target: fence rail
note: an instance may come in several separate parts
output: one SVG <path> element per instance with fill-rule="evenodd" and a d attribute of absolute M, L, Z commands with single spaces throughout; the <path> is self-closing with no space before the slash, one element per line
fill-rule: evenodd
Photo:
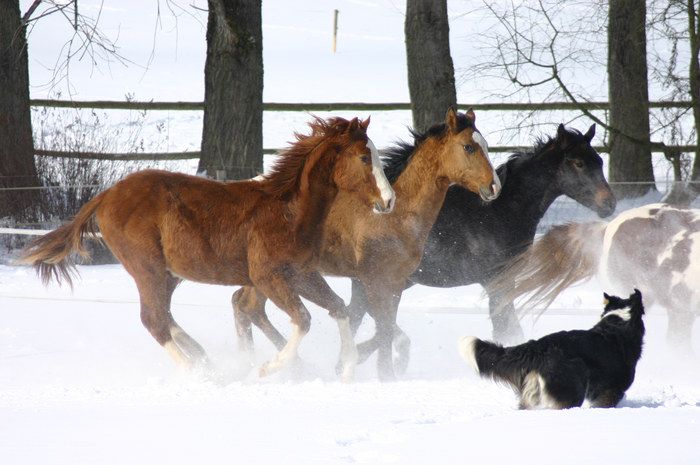
<path fill-rule="evenodd" d="M 116 110 L 163 111 L 171 110 L 182 111 L 204 111 L 204 102 L 180 101 L 173 102 L 92 100 L 84 101 L 41 99 L 31 99 L 30 106 L 80 109 L 91 108 Z M 411 103 L 367 103 L 345 102 L 309 103 L 291 103 L 269 102 L 263 104 L 263 111 L 314 112 L 353 111 L 395 111 L 411 109 Z M 44 156 L 70 158 L 131 161 L 140 160 L 174 160 L 199 159 L 201 151 L 177 152 L 102 153 L 92 152 L 72 152 L 37 149 L 34 153 Z M 608 110 L 609 102 L 542 102 L 540 103 L 487 103 L 459 104 L 458 108 L 464 110 L 472 107 L 475 111 L 516 111 L 577 110 L 583 108 L 587 110 Z M 691 101 L 654 101 L 649 103 L 650 108 L 691 108 Z M 513 152 L 525 148 L 521 146 L 494 146 L 488 148 L 492 152 Z M 669 146 L 667 147 L 682 152 L 696 151 L 696 145 Z M 280 149 L 274 148 L 263 148 L 263 154 L 274 154 Z M 595 149 L 600 152 L 608 152 L 608 147 L 596 145 Z"/>
<path fill-rule="evenodd" d="M 95 100 L 83 101 L 40 99 L 31 99 L 29 105 L 34 106 L 65 108 L 85 108 L 139 110 L 175 110 L 196 111 L 204 109 L 204 102 L 183 101 L 171 102 L 137 101 L 117 101 Z M 291 103 L 269 102 L 263 104 L 263 111 L 378 111 L 411 110 L 411 103 L 373 103 L 351 102 L 301 103 Z M 588 110 L 609 110 L 609 102 L 573 102 L 509 103 L 487 103 L 457 104 L 458 109 L 465 109 L 472 108 L 476 111 L 518 111 L 531 110 L 535 111 L 550 110 L 577 110 L 582 108 Z M 653 101 L 648 103 L 650 108 L 691 108 L 691 101 Z"/>

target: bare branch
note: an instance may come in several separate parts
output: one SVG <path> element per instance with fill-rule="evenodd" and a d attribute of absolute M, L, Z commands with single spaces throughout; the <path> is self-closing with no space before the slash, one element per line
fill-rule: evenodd
<path fill-rule="evenodd" d="M 42 0 L 34 0 L 34 1 L 25 14 L 23 15 L 22 20 L 23 24 L 27 25 L 26 24 L 29 20 L 31 16 L 41 3 Z"/>

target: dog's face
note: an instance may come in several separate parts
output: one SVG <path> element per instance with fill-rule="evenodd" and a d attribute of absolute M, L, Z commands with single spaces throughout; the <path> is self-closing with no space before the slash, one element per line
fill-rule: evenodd
<path fill-rule="evenodd" d="M 629 296 L 626 300 L 616 296 L 611 296 L 604 292 L 604 310 L 601 319 L 610 316 L 616 316 L 624 321 L 628 321 L 632 318 L 633 314 L 643 315 L 644 311 L 642 303 L 642 296 L 639 290 L 635 289 L 634 293 Z"/>

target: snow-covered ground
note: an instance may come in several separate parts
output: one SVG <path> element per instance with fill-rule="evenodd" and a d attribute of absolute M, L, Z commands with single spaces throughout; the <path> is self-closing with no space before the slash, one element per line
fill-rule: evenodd
<path fill-rule="evenodd" d="M 136 287 L 120 265 L 83 267 L 74 292 L 54 286 L 44 289 L 28 267 L 0 266 L 0 458 L 3 463 L 23 464 L 226 463 L 403 463 L 552 463 L 697 464 L 700 457 L 700 362 L 689 354 L 677 354 L 665 344 L 665 312 L 650 308 L 645 319 L 648 330 L 644 354 L 638 366 L 637 378 L 618 408 L 607 410 L 581 408 L 564 411 L 519 411 L 510 389 L 477 377 L 456 352 L 457 339 L 466 333 L 489 338 L 490 326 L 480 287 L 471 286 L 445 290 L 417 286 L 403 294 L 398 321 L 412 339 L 412 358 L 406 375 L 398 382 L 384 384 L 377 381 L 374 358 L 359 367 L 354 384 L 342 384 L 333 373 L 339 346 L 337 327 L 322 309 L 311 306 L 313 325 L 300 350 L 302 365 L 260 380 L 255 369 L 245 373 L 238 351 L 229 299 L 232 288 L 185 283 L 174 293 L 174 318 L 207 349 L 217 368 L 216 377 L 208 381 L 180 372 L 140 323 Z M 558 330 L 591 327 L 601 311 L 602 292 L 596 281 L 566 291 L 540 320 L 527 316 L 522 321 L 528 338 Z M 257 365 L 274 355 L 273 347 L 256 331 Z M 275 307 L 267 307 L 275 325 L 289 334 L 289 319 Z M 346 279 L 332 278 L 332 285 L 347 301 L 350 286 Z M 373 324 L 367 320 L 360 329 L 359 341 L 372 334 Z M 700 323 L 694 330 L 694 352 L 700 355 Z"/>
<path fill-rule="evenodd" d="M 54 286 L 43 288 L 31 269 L 0 264 L 0 464 L 290 463 L 295 464 L 557 463 L 700 464 L 700 363 L 696 355 L 675 353 L 665 342 L 666 317 L 662 309 L 648 309 L 646 346 L 635 381 L 618 408 L 607 410 L 584 408 L 561 411 L 518 411 L 516 398 L 506 387 L 478 378 L 457 353 L 456 342 L 463 334 L 490 337 L 487 304 L 478 285 L 443 290 L 416 286 L 403 295 L 398 322 L 412 339 L 412 359 L 405 377 L 394 383 L 378 383 L 373 358 L 359 368 L 354 384 L 341 384 L 333 372 L 339 348 L 337 327 L 324 311 L 312 306 L 312 329 L 301 345 L 301 366 L 262 380 L 255 368 L 274 355 L 274 348 L 256 331 L 257 366 L 249 371 L 239 357 L 230 303 L 231 288 L 185 283 L 175 292 L 173 310 L 176 320 L 207 349 L 218 370 L 210 381 L 181 373 L 140 323 L 135 284 L 119 265 L 83 267 L 73 292 Z M 265 101 L 408 101 L 403 43 L 403 1 L 264 1 Z M 75 63 L 69 94 L 78 99 L 119 99 L 128 93 L 140 100 L 202 100 L 205 15 L 182 16 L 175 26 L 164 9 L 154 57 L 147 71 L 135 65 L 91 68 L 87 60 Z M 596 280 L 566 291 L 540 319 L 525 315 L 523 325 L 528 338 L 559 330 L 591 327 L 602 310 L 602 289 Z M 111 33 L 119 36 L 123 54 L 141 64 L 148 61 L 155 24 L 154 11 L 147 11 L 141 2 L 107 0 L 102 18 Z M 465 72 L 476 60 L 468 31 L 488 27 L 481 12 L 450 1 L 453 58 L 459 71 L 459 102 L 494 100 L 474 89 L 489 89 L 489 82 Z M 29 40 L 34 98 L 41 98 L 51 91 L 41 86 L 66 28 L 39 22 Z M 194 113 L 154 112 L 155 125 L 162 122 L 166 141 L 158 150 L 198 150 L 202 116 Z M 408 135 L 409 111 L 372 114 L 370 134 L 380 148 Z M 307 114 L 265 114 L 265 147 L 281 147 L 309 119 Z M 492 145 L 517 143 L 504 137 L 502 120 L 480 111 L 477 124 Z M 552 134 L 562 118 L 560 114 L 525 137 L 524 144 L 543 134 Z M 332 9 L 340 8 L 338 54 L 331 54 Z M 288 334 L 289 318 L 270 305 L 267 312 L 279 329 Z M 330 283 L 344 299 L 349 299 L 349 282 L 333 277 Z M 700 355 L 700 323 L 694 324 L 694 353 Z M 358 341 L 373 333 L 371 321 L 361 326 Z M 80 2 L 82 12 L 96 11 L 95 3 Z M 556 208 L 576 220 L 569 203 Z M 591 122 L 577 120 L 572 126 L 585 130 Z"/>

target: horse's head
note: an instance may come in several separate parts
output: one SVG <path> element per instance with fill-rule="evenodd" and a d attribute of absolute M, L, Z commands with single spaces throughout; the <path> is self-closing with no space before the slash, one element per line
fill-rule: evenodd
<path fill-rule="evenodd" d="M 443 164 L 446 177 L 453 183 L 459 184 L 469 190 L 478 194 L 486 201 L 490 201 L 499 196 L 501 188 L 501 183 L 488 157 L 488 145 L 475 125 L 475 115 L 471 109 L 465 114 L 459 114 L 452 107 L 448 110 L 444 125 L 445 129 L 442 138 L 440 139 Z"/>
<path fill-rule="evenodd" d="M 595 134 L 595 124 L 591 126 L 585 134 L 565 129 L 564 124 L 559 124 L 556 138 L 552 141 L 555 152 L 562 154 L 556 174 L 556 183 L 563 193 L 585 206 L 592 209 L 602 218 L 612 215 L 616 207 L 616 200 L 604 176 L 602 159 L 590 143 Z"/>
<path fill-rule="evenodd" d="M 338 189 L 351 193 L 357 197 L 364 203 L 372 207 L 375 213 L 388 213 L 392 211 L 395 203 L 395 194 L 383 171 L 378 151 L 367 135 L 367 130 L 370 120 L 361 121 L 357 118 L 348 122 L 337 117 L 332 121 L 348 123 L 346 127 L 340 134 L 337 145 L 339 149 L 335 166 L 332 175 L 332 180 Z"/>

